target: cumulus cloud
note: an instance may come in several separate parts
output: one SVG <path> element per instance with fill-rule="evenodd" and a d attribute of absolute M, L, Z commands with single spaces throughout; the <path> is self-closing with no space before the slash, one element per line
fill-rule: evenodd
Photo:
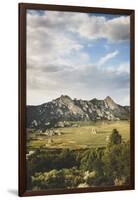
<path fill-rule="evenodd" d="M 105 17 L 93 16 L 89 16 L 86 14 L 81 14 L 83 15 L 81 17 L 77 16 L 72 17 L 73 21 L 75 21 L 74 27 L 72 27 L 72 31 L 76 32 L 76 31 L 81 35 L 79 36 L 85 37 L 89 39 L 95 39 L 104 38 L 110 41 L 115 42 L 119 42 L 130 39 L 129 38 L 130 32 L 129 28 L 130 22 L 130 18 L 128 17 L 123 17 L 125 16 L 114 18 L 116 19 L 106 19 Z M 82 20 L 81 18 L 82 17 Z"/>
<path fill-rule="evenodd" d="M 41 12 L 30 10 L 27 13 L 27 104 L 39 104 L 57 97 L 63 94 L 67 94 L 74 98 L 91 99 L 92 97 L 103 98 L 108 95 L 109 95 L 116 99 L 123 104 L 129 103 L 127 98 L 129 91 L 129 62 L 121 62 L 118 66 L 113 65 L 101 68 L 97 66 L 103 66 L 119 54 L 119 50 L 111 50 L 109 49 L 107 53 L 103 53 L 96 62 L 92 62 L 92 58 L 93 52 L 88 51 L 85 47 L 93 48 L 93 41 L 96 41 L 100 39 L 106 39 L 106 46 L 110 43 L 120 44 L 122 42 L 129 40 L 129 17 L 125 16 L 120 16 L 110 19 L 104 16 L 106 15 L 100 16 L 90 15 L 86 13 L 71 13 L 67 12 L 45 11 Z M 124 101 L 123 100 L 123 95 L 125 96 Z"/>
<path fill-rule="evenodd" d="M 44 11 L 42 16 L 35 11 L 30 12 L 32 13 L 28 12 L 27 17 L 27 50 L 29 57 L 27 61 L 29 66 L 33 59 L 35 62 L 39 62 L 39 66 L 42 63 L 50 63 L 54 60 L 55 62 L 60 64 L 66 63 L 71 64 L 71 60 L 69 56 L 74 53 L 79 52 L 83 49 L 84 45 L 80 40 L 84 37 L 85 38 L 91 40 L 102 38 L 104 38 L 110 41 L 118 42 L 129 39 L 129 17 L 124 17 L 124 16 L 111 19 L 107 19 L 106 17 L 89 15 L 84 13 L 76 13 L 62 12 Z M 68 59 L 64 59 L 66 55 L 68 55 Z M 81 61 L 82 56 L 78 55 Z M 75 59 L 78 60 L 78 58 Z"/>
<path fill-rule="evenodd" d="M 130 17 L 126 17 L 122 16 L 123 17 L 120 17 L 109 20 L 108 21 L 105 25 L 104 32 L 106 37 L 110 39 L 110 40 L 115 42 L 116 41 L 121 41 L 128 40 L 130 36 Z"/>

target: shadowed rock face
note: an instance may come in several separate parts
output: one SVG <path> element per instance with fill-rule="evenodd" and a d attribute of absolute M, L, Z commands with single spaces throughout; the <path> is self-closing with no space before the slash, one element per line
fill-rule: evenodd
<path fill-rule="evenodd" d="M 115 103 L 109 96 L 107 97 L 103 100 L 99 100 L 95 98 L 89 101 L 83 100 L 78 100 L 76 99 L 72 100 L 69 96 L 65 95 L 62 95 L 62 96 L 50 102 L 42 104 L 43 105 L 33 106 L 27 106 L 27 128 L 43 128 L 49 125 L 54 126 L 57 122 L 64 121 L 79 121 L 100 120 L 122 120 L 129 119 L 129 106 L 122 106 Z"/>

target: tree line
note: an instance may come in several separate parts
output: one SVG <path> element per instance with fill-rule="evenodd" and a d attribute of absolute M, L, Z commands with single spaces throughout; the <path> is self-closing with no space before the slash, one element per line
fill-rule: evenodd
<path fill-rule="evenodd" d="M 113 129 L 112 133 L 110 136 L 109 141 L 106 147 L 100 148 L 91 148 L 83 150 L 77 150 L 63 149 L 60 151 L 51 152 L 47 150 L 38 150 L 32 155 L 28 158 L 27 163 L 27 189 L 32 190 L 39 190 L 57 188 L 68 188 L 81 187 L 102 186 L 125 185 L 129 184 L 130 172 L 130 146 L 129 142 L 123 142 L 121 135 L 116 129 Z"/>

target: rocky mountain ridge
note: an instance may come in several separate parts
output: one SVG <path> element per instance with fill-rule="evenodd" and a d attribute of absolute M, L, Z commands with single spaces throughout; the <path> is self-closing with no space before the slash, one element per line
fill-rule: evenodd
<path fill-rule="evenodd" d="M 40 128 L 38 129 L 49 127 L 53 127 L 57 125 L 57 123 L 63 122 L 76 121 L 88 121 L 107 120 L 128 120 L 129 118 L 130 110 L 129 106 L 122 106 L 118 104 L 115 103 L 112 98 L 108 96 L 103 100 L 99 100 L 95 98 L 91 100 L 90 101 L 86 100 L 71 99 L 69 96 L 65 95 L 61 95 L 59 98 L 55 99 L 50 102 L 45 103 L 41 105 L 35 106 L 27 106 L 27 128 Z"/>

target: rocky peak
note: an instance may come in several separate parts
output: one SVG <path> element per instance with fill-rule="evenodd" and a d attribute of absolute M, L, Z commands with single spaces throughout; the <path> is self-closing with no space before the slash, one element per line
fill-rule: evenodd
<path fill-rule="evenodd" d="M 112 98 L 109 96 L 108 96 L 104 99 L 107 101 L 112 101 L 113 102 Z"/>
<path fill-rule="evenodd" d="M 68 112 L 76 114 L 78 113 L 79 114 L 83 114 L 83 112 L 79 107 L 74 104 L 74 102 L 69 96 L 65 95 L 61 95 L 60 97 L 55 100 L 56 101 L 59 108 L 61 109 L 67 107 L 65 108 L 69 111 Z"/>
<path fill-rule="evenodd" d="M 69 99 L 67 100 L 73 100 L 67 95 L 61 95 L 59 98 L 60 99 L 65 100 Z"/>
<path fill-rule="evenodd" d="M 110 96 L 107 96 L 104 100 L 104 101 L 108 106 L 109 108 L 113 110 L 119 106 L 114 102 Z"/>
<path fill-rule="evenodd" d="M 61 103 L 63 103 L 64 105 L 64 103 L 72 101 L 72 100 L 69 96 L 65 95 L 61 95 L 61 96 L 57 98 L 52 100 L 52 102 Z"/>
<path fill-rule="evenodd" d="M 67 105 L 71 103 L 72 103 L 73 100 L 68 96 L 66 95 L 62 95 L 54 101 L 56 101 L 56 102 Z"/>

